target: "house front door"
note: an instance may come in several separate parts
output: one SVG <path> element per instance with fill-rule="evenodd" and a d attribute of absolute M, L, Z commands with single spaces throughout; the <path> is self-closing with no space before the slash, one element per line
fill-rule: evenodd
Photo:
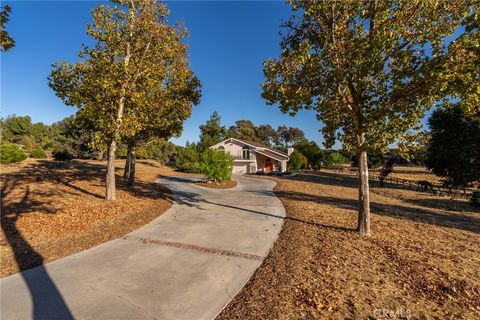
<path fill-rule="evenodd" d="M 267 159 L 266 161 L 265 159 L 264 169 L 265 173 L 267 173 L 273 171 L 273 163 L 271 159 Z"/>

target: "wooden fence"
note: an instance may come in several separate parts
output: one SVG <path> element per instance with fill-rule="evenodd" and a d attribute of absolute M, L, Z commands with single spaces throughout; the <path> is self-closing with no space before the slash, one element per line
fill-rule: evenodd
<path fill-rule="evenodd" d="M 473 192 L 472 188 L 459 189 L 455 188 L 451 188 L 435 184 L 429 182 L 424 180 L 416 181 L 394 177 L 387 176 L 384 180 L 385 184 L 400 186 L 407 189 L 424 192 L 427 192 L 435 195 L 446 196 L 453 198 L 465 199 L 469 199 Z M 358 176 L 358 169 L 339 166 L 329 166 L 324 168 L 327 169 L 337 171 L 346 174 Z M 380 185 L 380 178 L 378 173 L 370 173 L 369 178 L 371 184 L 374 183 Z"/>

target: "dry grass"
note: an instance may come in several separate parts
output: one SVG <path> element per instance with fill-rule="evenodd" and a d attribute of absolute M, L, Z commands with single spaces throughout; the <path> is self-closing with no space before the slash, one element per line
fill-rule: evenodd
<path fill-rule="evenodd" d="M 442 185 L 442 179 L 434 174 L 429 170 L 425 167 L 394 166 L 394 171 L 388 176 L 395 178 L 409 180 L 417 182 L 421 180 L 427 181 L 433 184 Z"/>
<path fill-rule="evenodd" d="M 117 200 L 112 202 L 104 202 L 104 185 L 105 161 L 73 161 L 68 164 L 46 160 L 27 160 L 18 166 L 0 166 L 1 174 L 2 205 L 1 220 L 2 225 L 1 242 L 1 266 L 0 273 L 2 277 L 69 255 L 123 235 L 154 219 L 168 209 L 171 205 L 168 191 L 153 183 L 161 175 L 179 175 L 170 169 L 163 167 L 152 161 L 139 161 L 137 167 L 137 185 L 132 188 L 124 188 L 121 176 L 124 161 L 118 161 L 116 165 L 117 175 Z"/>
<path fill-rule="evenodd" d="M 356 201 L 358 194 L 356 177 L 323 172 L 316 174 L 304 174 L 289 178 L 273 178 L 278 184 L 275 191 L 285 206 L 287 214 L 282 232 L 270 253 L 252 279 L 220 315 L 217 319 L 346 319 L 387 318 L 395 313 L 398 318 L 433 318 L 480 319 L 480 224 L 480 212 L 474 212 L 465 201 L 452 200 L 414 191 L 390 188 L 372 189 L 371 197 L 372 211 L 372 237 L 361 237 L 356 232 Z"/>

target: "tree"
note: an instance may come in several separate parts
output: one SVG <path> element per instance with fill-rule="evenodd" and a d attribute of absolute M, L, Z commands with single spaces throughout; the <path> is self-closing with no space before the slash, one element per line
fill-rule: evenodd
<path fill-rule="evenodd" d="M 22 116 L 10 115 L 5 119 L 1 119 L 0 124 L 2 140 L 6 140 L 15 143 L 19 143 L 23 136 L 28 136 L 32 134 L 32 122 L 30 116 Z"/>
<path fill-rule="evenodd" d="M 255 135 L 261 143 L 271 147 L 277 140 L 278 142 L 278 136 L 276 131 L 271 125 L 267 124 L 268 125 L 259 125 L 259 126 L 255 128 Z"/>
<path fill-rule="evenodd" d="M 93 12 L 93 25 L 87 25 L 87 34 L 91 36 L 95 42 L 94 49 L 83 45 L 83 49 L 79 54 L 80 60 L 73 65 L 65 62 L 56 62 L 49 78 L 49 84 L 65 103 L 79 108 L 77 116 L 85 126 L 95 131 L 95 144 L 107 146 L 106 200 L 115 200 L 115 172 L 114 162 L 117 143 L 123 137 L 132 137 L 152 126 L 149 120 L 154 114 L 153 109 L 166 102 L 171 106 L 182 98 L 186 86 L 198 86 L 198 80 L 187 67 L 177 74 L 175 63 L 185 63 L 184 59 L 175 58 L 184 51 L 178 44 L 185 35 L 185 28 L 167 26 L 168 10 L 165 5 L 153 0 L 115 0 L 116 7 L 100 5 Z M 187 78 L 187 84 L 182 81 L 183 85 L 171 90 L 165 88 L 172 80 L 177 81 L 176 77 Z"/>
<path fill-rule="evenodd" d="M 233 162 L 233 158 L 229 155 L 223 152 L 211 149 L 206 149 L 200 156 L 200 160 L 199 164 L 200 172 L 208 178 L 216 182 L 222 182 L 228 180 L 230 180 L 232 171 Z"/>
<path fill-rule="evenodd" d="M 304 133 L 301 129 L 292 127 L 283 126 L 279 126 L 277 129 L 277 146 L 281 146 L 285 148 L 291 147 L 292 146 L 297 142 L 301 141 L 305 139 Z"/>
<path fill-rule="evenodd" d="M 0 21 L 1 25 L 0 34 L 0 50 L 4 52 L 8 51 L 9 50 L 15 46 L 15 42 L 13 38 L 11 38 L 6 30 L 6 24 L 8 23 L 11 10 L 10 6 L 6 5 L 5 5 L 1 8 L 0 15 Z"/>
<path fill-rule="evenodd" d="M 308 163 L 307 159 L 303 154 L 298 151 L 294 151 L 290 156 L 290 158 L 287 164 L 287 169 L 291 171 L 295 171 L 306 168 Z"/>
<path fill-rule="evenodd" d="M 67 158 L 65 155 L 68 154 L 68 158 L 72 158 L 88 159 L 93 158 L 96 156 L 98 150 L 92 146 L 94 138 L 93 132 L 79 122 L 79 120 L 74 116 L 70 116 L 60 121 L 52 124 L 49 129 L 50 129 L 52 141 L 52 150 L 54 154 L 61 154 L 60 158 Z"/>
<path fill-rule="evenodd" d="M 221 125 L 221 118 L 217 111 L 214 111 L 210 117 L 205 124 L 200 125 L 200 140 L 198 144 L 199 151 L 202 152 L 212 146 L 222 141 L 225 137 L 226 131 L 225 127 Z"/>
<path fill-rule="evenodd" d="M 468 116 L 459 106 L 447 109 L 438 109 L 433 112 L 428 122 L 429 123 L 431 138 L 427 148 L 427 159 L 426 163 L 428 168 L 432 169 L 434 173 L 444 178 L 447 185 L 460 187 L 464 187 L 480 183 L 480 113 L 473 116 Z"/>
<path fill-rule="evenodd" d="M 258 137 L 256 135 L 256 128 L 254 124 L 249 120 L 239 120 L 235 122 L 235 125 L 231 126 L 228 130 L 226 136 L 227 137 L 235 138 L 244 140 L 249 141 L 260 142 Z"/>
<path fill-rule="evenodd" d="M 312 141 L 305 140 L 301 140 L 294 145 L 294 149 L 304 155 L 307 159 L 308 165 L 314 168 L 315 169 L 319 169 L 320 167 L 320 162 L 321 162 L 323 158 L 323 154 L 320 148 L 316 142 Z"/>
<path fill-rule="evenodd" d="M 175 168 L 180 171 L 195 173 L 199 172 L 199 168 L 198 164 L 199 160 L 199 154 L 197 148 L 195 144 L 189 144 L 187 143 L 186 147 L 177 147 L 175 159 Z"/>
<path fill-rule="evenodd" d="M 476 29 L 457 29 L 464 21 L 477 12 L 473 1 L 370 1 L 288 1 L 293 7 L 294 15 L 285 25 L 287 32 L 282 35 L 280 59 L 266 61 L 264 65 L 266 80 L 263 85 L 263 96 L 269 104 L 278 103 L 282 112 L 294 115 L 301 109 L 308 109 L 317 111 L 317 119 L 324 123 L 323 132 L 327 147 L 331 147 L 339 139 L 347 150 L 355 149 L 359 160 L 359 202 L 358 229 L 361 234 L 370 235 L 370 211 L 367 158 L 367 151 L 384 150 L 391 144 L 403 139 L 406 134 L 418 128 L 416 125 L 427 109 L 431 108 L 441 96 L 437 88 L 442 81 L 437 72 L 443 69 L 449 59 L 457 39 L 466 33 L 477 33 Z"/>

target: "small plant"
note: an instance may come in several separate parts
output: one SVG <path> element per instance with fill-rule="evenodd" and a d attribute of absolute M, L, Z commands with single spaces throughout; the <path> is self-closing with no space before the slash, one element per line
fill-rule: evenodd
<path fill-rule="evenodd" d="M 13 144 L 3 144 L 1 145 L 0 146 L 0 163 L 5 164 L 15 163 L 20 162 L 26 159 L 27 157 L 26 155 L 17 145 Z"/>
<path fill-rule="evenodd" d="M 45 151 L 41 149 L 35 149 L 31 151 L 30 155 L 32 158 L 39 159 L 43 159 L 47 158 L 47 155 Z"/>
<path fill-rule="evenodd" d="M 199 165 L 200 171 L 204 175 L 215 182 L 222 182 L 228 180 L 230 180 L 232 171 L 233 161 L 232 157 L 222 152 L 210 149 L 206 149 L 200 156 L 200 161 Z"/>
<path fill-rule="evenodd" d="M 470 200 L 469 204 L 473 207 L 477 209 L 480 209 L 480 189 L 476 189 L 473 193 L 470 199 Z"/>
<path fill-rule="evenodd" d="M 56 148 L 52 153 L 52 157 L 53 156 L 55 160 L 60 161 L 69 161 L 73 159 L 74 157 L 74 156 L 73 152 L 69 149 L 64 147 L 58 147 L 60 148 Z"/>
<path fill-rule="evenodd" d="M 297 151 L 294 151 L 290 156 L 290 158 L 287 164 L 287 169 L 290 171 L 296 171 L 307 167 L 308 160 L 307 159 L 303 154 Z"/>

